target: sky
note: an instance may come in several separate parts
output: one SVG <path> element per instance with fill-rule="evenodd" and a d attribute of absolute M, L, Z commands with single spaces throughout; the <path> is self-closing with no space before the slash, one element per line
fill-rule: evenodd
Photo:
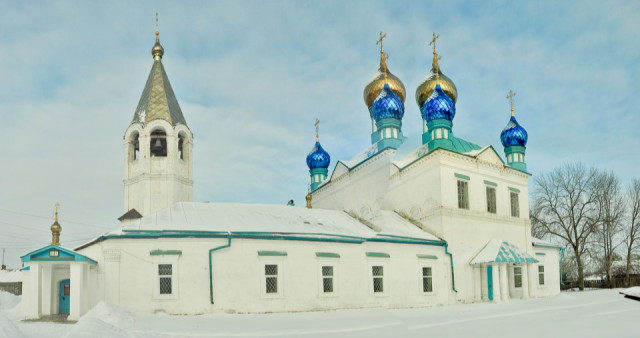
<path fill-rule="evenodd" d="M 124 132 L 130 123 L 153 61 L 150 51 L 155 39 L 155 12 L 159 12 L 160 41 L 166 50 L 162 61 L 194 138 L 194 201 L 283 204 L 292 199 L 301 206 L 310 180 L 305 158 L 315 141 L 315 118 L 320 119 L 320 141 L 331 156 L 330 173 L 339 159 L 347 160 L 370 144 L 370 120 L 362 91 L 379 66 L 379 31 L 387 33 L 384 43 L 389 69 L 402 80 L 407 90 L 402 132 L 408 137 L 420 137 L 422 124 L 414 92 L 432 67 L 431 34 L 437 31 L 441 70 L 457 85 L 458 97 L 452 132 L 458 137 L 503 151 L 498 137 L 511 116 L 506 94 L 513 89 L 515 116 L 529 134 L 526 156 L 528 170 L 534 177 L 566 162 L 580 162 L 617 173 L 624 184 L 640 176 L 640 113 L 640 2 L 632 1 L 421 1 L 204 1 L 16 2 L 0 0 L 0 174 L 0 248 L 5 248 L 8 268 L 20 267 L 19 256 L 50 243 L 54 204 L 60 202 L 61 245 L 73 248 L 102 233 L 119 227 L 118 217 L 123 214 Z"/>

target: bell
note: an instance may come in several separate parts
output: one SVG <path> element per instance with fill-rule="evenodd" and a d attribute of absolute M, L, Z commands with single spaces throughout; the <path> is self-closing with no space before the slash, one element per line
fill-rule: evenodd
<path fill-rule="evenodd" d="M 156 153 L 157 152 L 162 150 L 162 144 L 160 139 L 156 139 L 156 141 L 153 147 L 153 149 Z"/>

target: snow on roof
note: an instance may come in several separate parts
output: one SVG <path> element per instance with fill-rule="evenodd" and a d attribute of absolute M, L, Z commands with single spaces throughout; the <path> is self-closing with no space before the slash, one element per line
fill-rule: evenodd
<path fill-rule="evenodd" d="M 0 270 L 0 283 L 11 283 L 22 282 L 22 273 L 18 270 L 11 270 L 13 271 L 5 270 Z"/>
<path fill-rule="evenodd" d="M 380 211 L 379 214 L 370 221 L 375 227 L 379 229 L 379 235 L 386 235 L 399 236 L 424 239 L 429 240 L 440 241 L 440 239 L 433 235 L 425 231 L 402 217 L 394 211 Z"/>
<path fill-rule="evenodd" d="M 115 235 L 134 230 L 147 231 L 189 231 L 238 232 L 291 233 L 319 236 L 329 236 L 333 235 L 366 238 L 371 238 L 379 236 L 398 236 L 437 241 L 442 241 L 405 220 L 394 212 L 390 211 L 381 211 L 372 222 L 377 231 L 341 210 L 310 209 L 299 207 L 280 205 L 180 202 L 170 207 L 149 215 L 125 225 L 122 229 L 110 233 Z"/>
<path fill-rule="evenodd" d="M 474 149 L 470 151 L 463 153 L 465 154 L 474 157 L 478 156 L 481 153 L 490 147 L 491 146 L 485 146 L 480 149 Z"/>
<path fill-rule="evenodd" d="M 480 264 L 497 262 L 530 263 L 539 262 L 534 258 L 514 245 L 501 239 L 491 239 L 485 246 L 470 262 L 470 264 Z"/>
<path fill-rule="evenodd" d="M 420 144 L 405 156 L 401 158 L 401 155 L 404 155 L 406 149 L 404 149 L 396 154 L 396 158 L 399 159 L 393 163 L 399 168 L 403 168 L 431 152 L 429 149 L 428 144 Z M 451 136 L 450 139 L 452 142 L 453 147 L 452 151 L 474 157 L 476 156 L 489 146 L 482 148 L 475 144 L 465 140 Z M 413 146 L 415 143 L 411 143 Z"/>
<path fill-rule="evenodd" d="M 378 143 L 376 142 L 359 153 L 357 154 L 349 160 L 342 160 L 338 161 L 346 165 L 350 169 L 351 169 L 359 164 L 364 161 L 378 153 Z"/>

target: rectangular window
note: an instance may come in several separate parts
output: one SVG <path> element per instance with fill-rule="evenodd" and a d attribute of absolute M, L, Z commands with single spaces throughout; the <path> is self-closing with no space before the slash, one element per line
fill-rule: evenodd
<path fill-rule="evenodd" d="M 383 266 L 372 266 L 373 286 L 373 291 L 376 293 L 380 293 L 384 292 L 384 287 L 383 283 L 384 281 Z"/>
<path fill-rule="evenodd" d="M 515 288 L 521 288 L 522 286 L 522 268 L 519 266 L 515 266 L 514 269 L 514 284 Z"/>
<path fill-rule="evenodd" d="M 459 208 L 464 209 L 469 209 L 469 202 L 468 185 L 468 181 L 459 180 L 457 181 L 458 199 L 458 204 Z"/>
<path fill-rule="evenodd" d="M 496 212 L 496 190 L 494 187 L 486 186 L 486 192 L 487 208 L 487 212 L 495 214 Z"/>
<path fill-rule="evenodd" d="M 423 291 L 425 293 L 432 292 L 433 290 L 433 281 L 432 268 L 430 267 L 423 267 L 422 270 Z"/>
<path fill-rule="evenodd" d="M 539 267 L 538 265 L 539 281 L 539 285 L 544 285 L 544 266 L 540 265 Z"/>
<path fill-rule="evenodd" d="M 514 217 L 519 217 L 519 202 L 518 193 L 512 191 L 510 192 L 511 210 L 511 216 Z"/>
<path fill-rule="evenodd" d="M 323 292 L 326 293 L 333 293 L 334 291 L 334 267 L 332 266 L 322 266 L 322 274 Z"/>
<path fill-rule="evenodd" d="M 172 281 L 173 271 L 172 264 L 158 264 L 159 288 L 159 293 L 162 295 L 168 295 L 172 294 Z"/>
<path fill-rule="evenodd" d="M 266 290 L 265 290 L 267 294 L 271 294 L 278 293 L 278 265 L 274 264 L 266 264 L 265 267 L 265 280 Z"/>

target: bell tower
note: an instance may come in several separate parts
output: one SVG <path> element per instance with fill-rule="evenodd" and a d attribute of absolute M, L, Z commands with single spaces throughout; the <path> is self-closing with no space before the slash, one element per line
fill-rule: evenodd
<path fill-rule="evenodd" d="M 162 63 L 164 50 L 159 41 L 159 33 L 156 29 L 156 42 L 152 49 L 153 63 L 151 70 L 132 120 L 124 135 L 124 215 L 119 219 L 123 221 L 144 216 L 182 201 L 192 201 L 193 196 L 192 148 L 193 136 L 187 124 L 172 88 Z"/>

